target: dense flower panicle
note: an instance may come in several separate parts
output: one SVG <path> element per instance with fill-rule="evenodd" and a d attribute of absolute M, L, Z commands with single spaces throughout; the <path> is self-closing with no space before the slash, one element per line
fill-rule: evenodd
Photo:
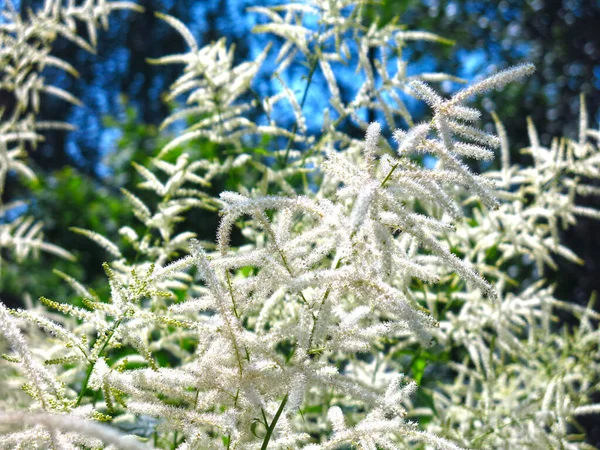
<path fill-rule="evenodd" d="M 434 116 L 429 126 L 423 125 L 410 136 L 410 132 L 405 138 L 410 143 L 406 144 L 401 143 L 400 151 L 406 151 L 408 146 L 420 147 L 436 156 L 439 160 L 438 165 L 455 172 L 456 180 L 468 189 L 472 189 L 481 200 L 489 207 L 496 208 L 498 204 L 494 196 L 489 190 L 484 181 L 475 176 L 456 156 L 487 160 L 492 158 L 494 148 L 498 146 L 499 142 L 497 137 L 485 133 L 469 125 L 459 122 L 471 122 L 479 117 L 477 112 L 460 104 L 474 95 L 483 93 L 490 89 L 499 88 L 510 82 L 521 79 L 534 71 L 532 64 L 527 64 L 501 72 L 460 91 L 450 99 L 445 100 L 426 84 L 421 81 L 413 81 L 410 85 L 414 93 L 420 98 L 427 102 L 434 112 Z M 422 139 L 431 130 L 437 131 L 438 139 Z M 460 136 L 465 138 L 475 143 L 465 143 L 454 140 Z M 419 142 L 415 142 L 417 135 Z"/>
<path fill-rule="evenodd" d="M 171 16 L 159 16 L 178 31 L 190 51 L 153 61 L 162 64 L 184 64 L 184 73 L 168 91 L 171 98 L 184 96 L 188 105 L 168 118 L 162 127 L 188 117 L 202 117 L 160 151 L 150 167 L 133 164 L 142 181 L 137 187 L 155 195 L 156 203 L 144 201 L 133 189 L 121 191 L 139 223 L 119 229 L 128 249 L 91 230 L 73 229 L 106 250 L 109 297 L 103 298 L 65 273 L 56 272 L 73 290 L 75 300 L 40 298 L 41 306 L 11 311 L 0 304 L 0 332 L 7 344 L 0 367 L 0 420 L 1 446 L 100 447 L 248 450 L 274 448 L 337 449 L 349 446 L 368 449 L 552 448 L 585 449 L 587 444 L 569 428 L 578 416 L 600 412 L 590 397 L 599 384 L 598 312 L 558 300 L 543 279 L 518 283 L 535 263 L 538 276 L 560 256 L 580 264 L 579 258 L 560 242 L 559 227 L 573 226 L 578 216 L 600 218 L 599 211 L 577 205 L 577 196 L 600 194 L 593 182 L 600 177 L 600 133 L 590 129 L 583 97 L 578 140 L 556 138 L 549 149 L 542 146 L 533 123 L 529 123 L 531 167 L 511 165 L 508 133 L 494 114 L 498 137 L 478 128 L 481 112 L 464 104 L 472 97 L 521 79 L 534 70 L 529 63 L 502 71 L 444 98 L 427 82 L 463 81 L 441 73 L 407 76 L 401 48 L 415 40 L 449 43 L 433 33 L 405 30 L 395 21 L 365 27 L 363 2 L 315 0 L 307 3 L 251 8 L 268 20 L 254 31 L 276 35 L 283 39 L 277 58 L 281 92 L 267 98 L 248 100 L 250 85 L 271 48 L 267 47 L 256 61 L 234 65 L 233 51 L 222 39 L 201 49 L 185 25 Z M 11 25 L 0 25 L 0 38 L 9 40 L 43 22 L 85 48 L 96 43 L 95 26 L 113 10 L 132 6 L 125 3 L 86 2 L 81 6 L 51 1 L 28 21 L 13 14 Z M 18 157 L 23 142 L 36 142 L 41 125 L 30 118 L 29 128 L 12 121 L 0 124 L 1 182 L 9 169 L 30 174 Z M 40 226 L 24 218 L 0 228 L 0 246 L 13 248 L 19 259 L 38 249 L 69 255 L 41 240 Z M 320 135 L 310 137 L 303 105 L 312 75 L 320 69 L 331 95 Z M 215 242 L 197 242 L 195 233 L 180 226 L 192 207 L 221 213 Z M 182 147 L 197 137 L 234 149 L 235 155 L 195 161 Z M 242 169 L 260 179 L 214 198 L 204 190 L 233 170 Z M 252 136 L 263 134 L 288 140 L 283 148 L 273 139 L 275 163 L 244 151 Z M 337 73 L 340 64 L 353 65 L 363 82 L 351 102 L 342 96 Z M 283 71 L 300 62 L 308 63 L 307 89 L 299 94 L 285 85 Z M 402 99 L 413 94 L 432 109 L 431 121 L 415 125 Z M 462 159 L 489 160 L 500 147 L 500 170 L 477 175 Z M 557 334 L 555 310 L 571 313 L 579 326 Z M 295 123 L 290 131 L 277 122 L 279 107 L 290 106 Z M 388 127 L 363 121 L 360 108 L 379 112 Z M 259 125 L 246 118 L 255 107 L 267 113 L 269 125 Z M 346 120 L 364 130 L 364 140 L 351 137 L 340 125 Z M 89 42 L 75 35 L 75 19 L 87 23 Z M 413 156 L 433 155 L 434 167 L 424 167 Z M 33 86 L 27 101 L 34 105 L 42 88 Z M 409 125 L 406 130 L 394 129 L 399 118 Z M 387 138 L 392 129 L 396 150 Z M 94 422 L 110 421 L 112 429 Z"/>
<path fill-rule="evenodd" d="M 157 64 L 185 64 L 185 72 L 171 87 L 170 99 L 180 95 L 187 94 L 187 104 L 195 105 L 176 112 L 163 122 L 162 128 L 191 115 L 204 115 L 205 117 L 192 126 L 171 142 L 160 152 L 159 157 L 190 140 L 205 137 L 215 142 L 240 144 L 241 137 L 248 133 L 257 131 L 257 126 L 242 115 L 256 106 L 254 101 L 238 101 L 249 89 L 251 83 L 270 48 L 265 49 L 255 61 L 243 63 L 233 68 L 233 48 L 227 50 L 224 38 L 209 46 L 199 49 L 197 43 L 185 25 L 175 18 L 159 14 L 160 17 L 176 29 L 182 36 L 190 49 L 190 53 L 163 57 L 150 62 Z"/>
<path fill-rule="evenodd" d="M 462 90 L 455 94 L 449 102 L 449 105 L 455 105 L 463 102 L 472 96 L 481 94 L 492 89 L 501 89 L 509 83 L 520 80 L 527 76 L 532 74 L 535 70 L 534 64 L 529 63 L 515 66 L 497 73 Z"/>
<path fill-rule="evenodd" d="M 0 42 L 2 50 L 0 58 L 0 87 L 5 90 L 14 94 L 16 105 L 12 112 L 3 110 L 0 116 L 0 150 L 2 154 L 0 161 L 0 180 L 3 180 L 7 170 L 16 170 L 25 175 L 27 171 L 16 158 L 22 155 L 26 143 L 35 145 L 36 141 L 43 139 L 37 131 L 51 128 L 58 129 L 71 129 L 71 125 L 45 121 L 38 121 L 35 115 L 39 110 L 40 94 L 54 95 L 74 104 L 81 103 L 69 93 L 55 86 L 46 85 L 40 72 L 47 66 L 52 66 L 78 77 L 78 73 L 72 66 L 50 54 L 53 43 L 58 36 L 64 37 L 80 47 L 93 53 L 97 40 L 96 29 L 100 23 L 106 29 L 108 25 L 108 16 L 115 10 L 127 9 L 141 11 L 141 7 L 132 2 L 111 2 L 90 0 L 81 5 L 75 5 L 73 1 L 66 4 L 61 0 L 47 0 L 43 7 L 34 12 L 30 11 L 27 18 L 21 17 L 9 1 L 9 6 L 2 11 L 5 19 L 0 25 Z M 77 24 L 86 25 L 89 42 L 77 34 Z M 4 189 L 4 183 L 0 187 L 0 194 Z M 11 144 L 12 149 L 7 148 L 7 144 Z"/>
<path fill-rule="evenodd" d="M 389 128 L 394 129 L 397 116 L 412 124 L 412 118 L 403 98 L 408 91 L 408 83 L 413 80 L 449 81 L 460 82 L 465 81 L 446 74 L 418 74 L 409 77 L 406 73 L 406 61 L 402 61 L 402 50 L 410 41 L 421 40 L 447 44 L 452 43 L 432 33 L 408 31 L 393 21 L 383 26 L 366 27 L 361 23 L 364 5 L 361 1 L 333 2 L 318 0 L 306 5 L 292 4 L 273 7 L 255 7 L 249 9 L 265 17 L 266 23 L 255 26 L 255 32 L 275 35 L 285 39 L 277 57 L 279 65 L 276 72 L 281 73 L 291 65 L 305 64 L 309 66 L 308 83 L 299 105 L 301 110 L 313 76 L 320 72 L 327 84 L 330 96 L 329 107 L 326 111 L 332 119 L 329 125 L 334 129 L 324 129 L 322 138 L 309 150 L 310 154 L 318 154 L 326 144 L 338 143 L 344 149 L 353 140 L 343 133 L 336 132 L 335 128 L 346 120 L 350 120 L 365 131 L 369 126 L 357 112 L 362 108 L 380 112 Z M 339 70 L 353 70 L 359 85 L 350 101 L 340 95 L 339 81 L 334 73 Z M 296 132 L 304 126 L 297 116 L 299 108 L 293 107 L 297 122 L 292 131 L 301 138 L 306 134 Z M 306 163 L 306 157 L 301 157 L 302 164 Z M 295 142 L 302 143 L 298 138 Z"/>
<path fill-rule="evenodd" d="M 468 447 L 479 445 L 493 447 L 518 446 L 527 441 L 532 448 L 587 448 L 585 443 L 574 442 L 566 423 L 573 422 L 590 400 L 589 393 L 597 375 L 597 351 L 585 346 L 597 347 L 597 321 L 600 316 L 591 309 L 558 301 L 543 280 L 519 292 L 501 295 L 502 302 L 491 303 L 476 293 L 467 296 L 458 293 L 451 296 L 464 304 L 460 312 L 441 324 L 438 337 L 449 345 L 464 346 L 468 352 L 466 360 L 454 369 L 459 375 L 454 384 L 448 384 L 437 397 L 436 407 L 446 411 L 432 429 Z M 574 141 L 563 139 L 554 141 L 551 149 L 543 148 L 539 143 L 535 129 L 530 122 L 531 153 L 535 155 L 533 167 L 509 166 L 509 158 L 504 156 L 501 170 L 488 175 L 502 181 L 502 190 L 496 191 L 504 201 L 499 210 L 486 212 L 477 207 L 473 210 L 474 224 L 458 228 L 452 239 L 454 246 L 497 286 L 500 293 L 514 281 L 497 266 L 519 260 L 526 254 L 536 265 L 540 274 L 546 266 L 555 267 L 553 254 L 581 264 L 580 260 L 572 251 L 560 244 L 557 227 L 571 225 L 582 212 L 574 202 L 573 192 L 587 192 L 589 178 L 597 178 L 596 162 L 591 153 L 598 145 L 587 141 L 588 132 L 579 132 L 587 138 Z M 552 332 L 552 309 L 568 310 L 582 321 L 576 335 L 559 336 Z M 503 155 L 508 153 L 508 141 L 500 121 L 496 117 L 496 125 L 502 139 Z M 500 253 L 496 267 L 487 264 L 482 255 L 488 255 L 492 250 Z M 501 432 L 495 432 L 501 419 L 510 416 L 515 423 Z M 575 148 L 583 145 L 587 150 L 575 157 Z M 596 210 L 589 210 L 589 214 L 598 218 Z M 547 363 L 553 366 L 551 373 L 546 370 Z M 469 409 L 456 406 L 467 402 Z M 468 418 L 477 417 L 478 426 Z M 566 362 L 558 355 L 569 355 Z M 502 358 L 495 352 L 501 348 Z M 544 398 L 541 413 L 539 402 Z"/>

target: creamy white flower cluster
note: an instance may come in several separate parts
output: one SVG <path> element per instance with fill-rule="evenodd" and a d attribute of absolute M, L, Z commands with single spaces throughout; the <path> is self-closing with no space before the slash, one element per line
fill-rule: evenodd
<path fill-rule="evenodd" d="M 437 339 L 446 346 L 462 350 L 465 357 L 452 368 L 458 376 L 452 383 L 437 385 L 442 390 L 434 393 L 436 414 L 429 430 L 449 437 L 467 447 L 499 447 L 527 445 L 532 448 L 590 448 L 576 434 L 572 424 L 577 424 L 577 416 L 599 412 L 600 406 L 591 403 L 598 379 L 598 321 L 600 317 L 591 304 L 588 308 L 555 299 L 552 287 L 539 278 L 546 266 L 555 267 L 554 254 L 579 264 L 583 263 L 572 251 L 560 243 L 559 226 L 564 229 L 576 223 L 576 216 L 599 218 L 599 211 L 577 205 L 577 197 L 598 193 L 592 182 L 600 175 L 598 131 L 589 129 L 585 103 L 582 96 L 579 139 L 555 138 L 550 148 L 541 147 L 534 125 L 529 121 L 530 147 L 524 150 L 532 156 L 533 167 L 510 165 L 508 140 L 501 122 L 494 117 L 502 144 L 502 165 L 499 171 L 485 174 L 498 182 L 499 189 L 495 192 L 502 202 L 498 210 L 490 211 L 477 203 L 471 211 L 473 220 L 461 224 L 450 238 L 451 246 L 491 281 L 499 296 L 494 302 L 477 292 L 454 292 L 447 290 L 429 294 L 427 302 L 431 310 L 436 310 L 436 302 L 456 305 L 440 322 Z M 569 314 L 577 325 L 572 332 L 557 332 L 555 311 Z M 532 265 L 538 278 L 530 278 Z"/>
<path fill-rule="evenodd" d="M 125 1 L 88 0 L 79 5 L 72 1 L 46 0 L 41 8 L 29 12 L 27 17 L 22 17 L 15 8 L 11 0 L 7 0 L 1 12 L 3 17 L 0 23 L 0 89 L 12 97 L 14 105 L 0 111 L 0 249 L 11 250 L 18 262 L 41 250 L 63 257 L 73 259 L 69 252 L 43 240 L 42 223 L 33 223 L 32 219 L 23 217 L 13 222 L 7 219 L 7 212 L 23 203 L 22 202 L 2 203 L 7 174 L 13 172 L 32 181 L 36 178 L 35 173 L 26 163 L 27 151 L 43 140 L 44 129 L 72 130 L 71 124 L 55 121 L 39 120 L 37 116 L 44 95 L 54 96 L 76 105 L 81 105 L 80 101 L 68 92 L 56 86 L 47 84 L 43 72 L 46 67 L 55 67 L 73 76 L 78 77 L 78 71 L 69 64 L 51 54 L 53 43 L 59 37 L 65 38 L 81 48 L 93 53 L 97 43 L 97 26 L 108 27 L 108 17 L 112 11 L 126 9 L 139 11 L 144 9 L 134 3 Z M 77 26 L 85 26 L 88 36 L 87 40 L 77 34 Z"/>
<path fill-rule="evenodd" d="M 201 49 L 185 26 L 173 17 L 162 17 L 184 37 L 190 52 L 161 58 L 158 63 L 184 63 L 184 72 L 169 92 L 172 97 L 184 95 L 189 105 L 166 120 L 165 126 L 185 117 L 202 117 L 159 152 L 151 167 L 135 166 L 143 181 L 138 187 L 157 195 L 153 206 L 128 189 L 122 193 L 145 230 L 142 234 L 129 224 L 119 230 L 130 248 L 125 249 L 91 230 L 76 230 L 106 249 L 110 297 L 104 298 L 66 274 L 57 272 L 73 289 L 77 303 L 41 298 L 41 303 L 61 314 L 52 314 L 39 307 L 9 310 L 0 304 L 0 332 L 8 345 L 0 369 L 1 447 L 225 449 L 332 449 L 587 448 L 583 437 L 573 431 L 578 416 L 600 412 L 590 397 L 599 384 L 598 313 L 557 299 L 541 277 L 557 256 L 580 262 L 560 241 L 559 226 L 573 225 L 577 216 L 599 217 L 598 212 L 577 205 L 578 195 L 598 194 L 593 182 L 600 177 L 598 131 L 590 130 L 583 100 L 579 140 L 560 139 L 544 149 L 530 123 L 532 167 L 511 166 L 507 134 L 497 117 L 498 137 L 479 128 L 480 112 L 465 104 L 473 97 L 522 79 L 534 70 L 529 63 L 502 71 L 444 98 L 427 83 L 454 78 L 433 73 L 408 78 L 398 50 L 413 39 L 441 41 L 431 33 L 406 31 L 394 21 L 385 26 L 364 26 L 364 3 L 350 0 L 317 0 L 268 8 L 253 8 L 269 20 L 255 30 L 283 38 L 278 60 L 280 73 L 298 62 L 308 62 L 307 88 L 298 96 L 286 85 L 272 98 L 249 100 L 250 85 L 269 49 L 256 61 L 235 66 L 232 52 L 222 40 Z M 320 135 L 309 137 L 303 105 L 311 79 L 320 70 L 332 94 Z M 194 230 L 178 226 L 191 208 L 221 211 L 215 242 L 197 242 Z M 260 174 L 260 181 L 213 198 L 203 190 L 216 180 L 240 168 Z M 336 66 L 355 62 L 363 84 L 352 101 L 342 99 Z M 185 143 L 200 137 L 236 154 L 208 160 L 191 160 Z M 247 136 L 271 135 L 276 163 L 244 151 Z M 402 98 L 407 94 L 424 100 L 432 110 L 431 121 L 414 125 Z M 358 109 L 380 110 L 390 131 L 403 119 L 409 128 L 393 131 L 394 147 L 380 124 L 365 122 Z M 490 160 L 500 146 L 501 169 L 480 176 L 463 159 Z M 276 105 L 287 98 L 296 119 L 291 131 L 277 123 Z M 556 309 L 570 311 L 578 325 L 571 330 L 557 324 Z M 249 111 L 259 107 L 268 115 L 269 125 L 259 125 L 246 118 Z M 356 139 L 340 126 L 345 120 L 364 130 L 364 139 Z M 427 153 L 437 162 L 432 168 L 423 167 L 415 157 Z M 395 58 L 397 70 L 391 75 L 389 62 Z"/>

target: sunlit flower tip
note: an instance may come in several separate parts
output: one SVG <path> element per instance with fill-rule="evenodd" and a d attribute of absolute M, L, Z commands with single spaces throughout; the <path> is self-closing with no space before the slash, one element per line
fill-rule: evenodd
<path fill-rule="evenodd" d="M 424 123 L 415 126 L 406 133 L 396 135 L 399 143 L 398 154 L 401 155 L 405 154 L 409 154 L 416 151 L 421 142 L 425 139 L 431 128 L 429 124 Z"/>
<path fill-rule="evenodd" d="M 441 105 L 444 99 L 436 93 L 430 86 L 425 83 L 421 81 L 416 80 L 409 83 L 409 87 L 416 97 L 426 102 L 430 107 L 434 109 Z"/>
<path fill-rule="evenodd" d="M 452 104 L 461 103 L 474 95 L 481 94 L 493 89 L 500 89 L 509 83 L 520 80 L 525 77 L 530 75 L 535 71 L 535 67 L 532 63 L 527 63 L 512 67 L 497 73 L 476 83 L 460 91 L 451 98 L 450 103 Z"/>

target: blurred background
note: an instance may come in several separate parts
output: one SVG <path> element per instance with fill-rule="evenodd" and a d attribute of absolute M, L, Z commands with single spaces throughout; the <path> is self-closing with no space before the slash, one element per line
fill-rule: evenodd
<path fill-rule="evenodd" d="M 3 300 L 17 305 L 22 292 L 28 291 L 34 297 L 63 289 L 60 281 L 46 270 L 48 263 L 92 285 L 105 283 L 101 265 L 106 255 L 82 237 L 74 236 L 67 227 L 91 228 L 118 241 L 117 228 L 133 218 L 122 207 L 120 187 L 134 188 L 136 178 L 129 161 L 146 162 L 164 143 L 156 128 L 177 104 L 165 102 L 163 94 L 180 73 L 180 66 L 151 66 L 145 59 L 186 51 L 183 40 L 173 29 L 155 16 L 155 12 L 170 14 L 186 23 L 201 46 L 224 36 L 235 46 L 238 62 L 255 58 L 270 37 L 250 33 L 262 17 L 246 11 L 249 6 L 282 3 L 276 0 L 254 2 L 247 0 L 138 0 L 145 10 L 142 14 L 123 12 L 112 14 L 109 30 L 101 31 L 97 55 L 90 54 L 63 40 L 58 41 L 53 54 L 75 66 L 81 73 L 79 80 L 58 71 L 46 70 L 47 80 L 67 90 L 82 100 L 85 106 L 75 107 L 48 96 L 42 104 L 41 117 L 67 121 L 77 126 L 77 131 L 46 133 L 46 139 L 30 157 L 41 180 L 29 186 L 9 181 L 4 201 L 25 197 L 30 203 L 29 212 L 45 222 L 47 239 L 74 251 L 80 260 L 75 264 L 44 256 L 21 267 L 19 271 L 2 270 Z M 513 85 L 500 93 L 491 93 L 477 105 L 484 111 L 496 111 L 509 131 L 514 161 L 526 162 L 518 151 L 527 145 L 526 116 L 531 116 L 541 135 L 542 144 L 549 145 L 553 136 L 577 137 L 580 92 L 585 94 L 591 121 L 597 125 L 600 121 L 600 0 L 516 0 L 490 1 L 384 0 L 371 8 L 367 19 L 383 23 L 398 15 L 408 29 L 431 31 L 457 42 L 452 46 L 414 42 L 402 56 L 410 61 L 409 73 L 441 71 L 470 80 L 525 61 L 533 62 L 538 70 L 526 83 Z M 560 269 L 553 274 L 558 297 L 585 305 L 593 291 L 600 287 L 600 224 L 584 218 L 564 236 L 567 245 L 586 261 L 583 268 L 559 261 Z M 319 117 L 328 101 L 325 81 L 317 76 L 309 89 L 306 107 L 308 117 Z M 276 51 L 272 51 L 253 88 L 261 94 L 272 92 L 276 82 L 272 77 Z M 213 240 L 217 217 L 207 214 L 196 217 L 196 227 L 201 239 Z M 299 92 L 303 87 L 305 72 L 292 72 L 286 82 Z M 12 0 L 23 14 L 43 3 L 38 0 Z M 427 111 L 421 102 L 408 103 L 417 122 Z M 352 75 L 343 78 L 342 92 L 352 92 Z M 318 132 L 318 119 L 308 125 L 311 132 Z M 449 94 L 457 85 L 442 84 L 442 89 Z M 587 206 L 600 207 L 598 199 L 588 199 Z M 483 123 L 492 124 L 490 114 L 484 114 Z M 9 97 L 0 93 L 0 105 Z M 294 119 L 281 117 L 283 123 Z M 79 267 L 90 268 L 84 273 Z"/>

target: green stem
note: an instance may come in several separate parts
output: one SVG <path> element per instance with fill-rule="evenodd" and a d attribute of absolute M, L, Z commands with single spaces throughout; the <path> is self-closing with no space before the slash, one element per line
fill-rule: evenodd
<path fill-rule="evenodd" d="M 75 405 L 76 407 L 80 405 L 83 397 L 88 385 L 95 363 L 105 349 L 116 330 L 123 320 L 123 316 L 115 322 L 108 335 L 106 340 L 98 353 L 98 357 L 92 361 L 90 363 L 87 369 L 86 374 L 81 390 L 79 394 Z"/>
<path fill-rule="evenodd" d="M 226 276 L 228 287 L 232 302 L 234 315 L 239 321 L 240 317 L 237 308 L 229 271 L 230 270 L 226 269 Z M 241 355 L 233 334 L 233 330 L 231 330 L 232 338 L 237 358 L 238 358 L 238 363 L 240 375 L 241 378 L 243 372 L 243 368 L 241 360 Z M 247 357 L 248 362 L 249 360 L 249 355 L 248 351 L 246 347 L 244 347 Z"/>
<path fill-rule="evenodd" d="M 224 317 L 225 322 L 227 327 L 230 334 L 236 357 L 240 379 L 242 378 L 243 372 L 243 365 L 240 351 L 231 325 L 226 317 Z"/>
<path fill-rule="evenodd" d="M 321 311 L 330 294 L 331 288 L 329 287 L 326 291 L 322 300 L 319 306 L 317 315 L 313 315 L 313 325 L 311 329 L 308 345 L 309 352 L 311 349 L 318 318 L 319 318 Z M 335 269 L 339 269 L 343 258 L 340 258 L 336 264 Z"/>
<path fill-rule="evenodd" d="M 271 227 L 266 217 L 256 213 L 255 217 L 258 222 L 260 222 L 271 240 L 281 258 L 284 267 L 292 278 L 295 276 L 291 269 L 284 252 L 279 246 L 276 239 L 274 232 Z M 300 296 L 303 302 L 307 307 L 307 308 L 312 309 L 310 304 L 309 304 L 302 291 L 300 291 Z M 316 316 L 311 312 L 313 318 L 314 320 Z"/>
<path fill-rule="evenodd" d="M 86 371 L 86 375 L 80 392 L 77 399 L 76 404 L 77 408 L 80 404 L 82 400 L 84 393 L 87 388 L 91 374 L 93 370 L 94 364 L 95 363 L 91 362 L 88 367 Z"/>
<path fill-rule="evenodd" d="M 238 313 L 232 286 L 230 273 L 228 269 L 226 269 L 226 276 L 228 288 L 232 301 L 234 316 L 238 319 L 240 318 Z"/>
<path fill-rule="evenodd" d="M 288 394 L 286 394 L 283 399 L 270 425 L 269 425 L 260 450 L 266 450 L 276 425 L 280 417 L 287 402 L 288 398 Z"/>
<path fill-rule="evenodd" d="M 390 171 L 382 182 L 380 186 L 382 188 L 384 187 L 387 182 L 391 177 L 393 173 L 396 169 L 398 167 L 398 163 L 394 165 L 393 165 Z"/>
<path fill-rule="evenodd" d="M 227 437 L 227 450 L 231 449 L 230 448 L 231 442 L 231 432 Z M 237 407 L 237 404 L 239 396 L 239 390 L 238 388 L 234 401 L 234 408 Z"/>
<path fill-rule="evenodd" d="M 318 59 L 316 56 L 312 59 L 311 63 L 308 76 L 307 83 L 304 90 L 300 105 L 300 110 L 302 111 L 306 100 L 308 91 L 318 64 Z M 298 128 L 298 122 L 296 122 L 293 127 L 291 135 L 286 146 L 284 158 L 282 164 L 282 168 L 286 168 L 288 162 L 289 154 L 296 133 Z"/>
<path fill-rule="evenodd" d="M 174 432 L 174 433 L 172 449 L 175 450 L 177 447 L 177 431 Z"/>
<path fill-rule="evenodd" d="M 514 425 L 524 421 L 533 419 L 535 417 L 532 415 L 527 415 L 526 417 L 515 419 L 507 423 L 501 425 L 496 428 L 479 435 L 473 439 L 472 438 L 471 444 L 472 444 L 488 436 L 496 433 L 506 427 Z"/>

